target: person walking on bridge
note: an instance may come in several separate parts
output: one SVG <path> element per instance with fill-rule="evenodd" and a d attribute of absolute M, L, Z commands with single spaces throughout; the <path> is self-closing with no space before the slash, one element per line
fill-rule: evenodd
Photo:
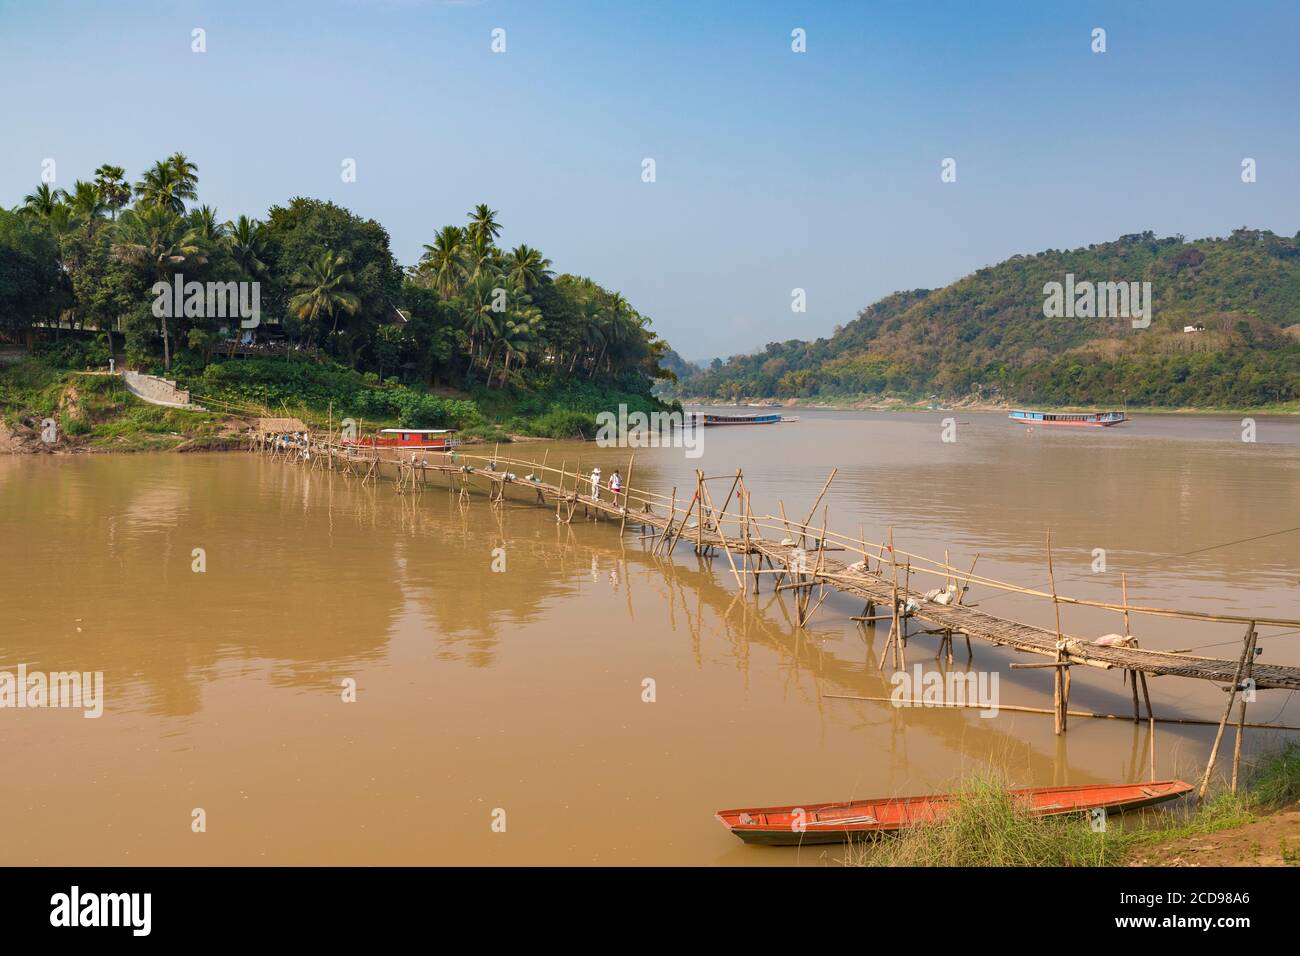
<path fill-rule="evenodd" d="M 599 467 L 594 467 L 590 477 L 591 491 L 591 497 L 593 501 L 599 501 L 599 496 L 601 472 Z"/>

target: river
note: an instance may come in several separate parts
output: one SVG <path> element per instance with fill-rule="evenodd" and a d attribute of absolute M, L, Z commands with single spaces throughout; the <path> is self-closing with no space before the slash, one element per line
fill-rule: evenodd
<path fill-rule="evenodd" d="M 419 496 L 241 453 L 0 457 L 0 569 L 7 591 L 0 631 L 0 669 L 103 671 L 104 716 L 93 720 L 72 709 L 0 709 L 1 864 L 608 864 L 834 865 L 840 848 L 745 848 L 712 818 L 717 808 L 942 791 L 963 775 L 991 765 L 1021 786 L 1128 781 L 1147 774 L 1147 728 L 1126 721 L 1076 720 L 1057 738 L 1049 716 L 901 707 L 825 695 L 888 696 L 891 686 L 875 666 L 886 634 L 850 622 L 862 605 L 834 595 L 799 632 L 789 595 L 739 596 L 725 556 L 702 561 L 684 543 L 670 562 L 651 557 L 636 528 L 576 517 L 568 526 L 521 494 L 496 507 L 480 495 L 461 503 L 438 477 Z M 706 429 L 699 459 L 678 448 L 635 449 L 634 485 L 690 497 L 696 467 L 717 476 L 743 468 L 757 511 L 803 517 L 833 467 L 839 470 L 826 497 L 830 527 L 878 542 L 892 529 L 897 547 L 967 565 L 979 554 L 978 573 L 1037 587 L 1047 585 L 1045 530 L 1051 528 L 1059 592 L 1118 602 L 1120 571 L 1127 571 L 1131 603 L 1300 619 L 1300 420 L 1259 417 L 1249 443 L 1239 416 L 1144 416 L 1115 429 L 1023 429 L 996 413 L 802 411 L 796 424 Z M 1132 627 L 1144 645 L 1236 658 L 1241 627 L 1141 617 Z M 1002 704 L 1051 706 L 1050 672 L 1008 669 L 1016 654 L 977 644 L 972 667 L 998 674 Z M 1157 731 L 1158 774 L 1197 780 L 1214 728 L 1162 724 Z M 1157 715 L 1218 719 L 1225 697 L 1211 684 L 1160 676 L 1149 682 Z M 632 451 L 562 441 L 506 446 L 513 456 L 624 471 Z M 1071 707 L 1128 714 L 1132 703 L 1118 673 L 1075 668 Z M 973 586 L 969 599 L 989 612 L 1052 627 L 1052 605 Z M 1123 630 L 1116 613 L 1065 607 L 1063 629 L 1087 636 Z M 1262 691 L 1250 719 L 1300 723 L 1300 704 L 1282 691 Z M 1262 628 L 1263 662 L 1300 664 L 1300 635 Z M 907 662 L 935 669 L 937 638 L 913 636 Z M 1277 742 L 1274 731 L 1247 734 L 1247 753 Z M 1106 572 L 1094 572 L 1095 549 L 1105 549 Z"/>

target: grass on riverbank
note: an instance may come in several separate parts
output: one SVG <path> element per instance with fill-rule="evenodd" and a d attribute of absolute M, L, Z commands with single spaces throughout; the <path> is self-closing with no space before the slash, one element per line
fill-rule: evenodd
<path fill-rule="evenodd" d="M 17 438 L 16 446 L 47 447 L 38 437 L 44 421 L 51 419 L 57 423 L 59 440 L 48 447 L 52 450 L 139 451 L 166 450 L 178 447 L 221 448 L 232 442 L 221 415 L 151 405 L 140 401 L 127 390 L 120 377 L 69 372 L 37 359 L 28 359 L 0 370 L 0 423 Z"/>
<path fill-rule="evenodd" d="M 1079 814 L 1046 818 L 1032 816 L 1010 799 L 1007 782 L 994 775 L 982 775 L 963 782 L 955 809 L 941 823 L 914 827 L 899 834 L 849 846 L 845 863 L 862 866 L 1039 866 L 1107 866 L 1123 864 L 1131 853 L 1184 837 L 1209 834 L 1249 824 L 1260 815 L 1295 804 L 1300 797 L 1300 746 L 1293 744 L 1258 761 L 1248 772 L 1244 789 L 1237 794 L 1223 792 L 1194 807 L 1151 811 L 1114 818 L 1104 832 L 1093 832 L 1086 818 Z"/>
<path fill-rule="evenodd" d="M 188 441 L 191 447 L 221 447 L 234 426 L 228 416 L 272 415 L 297 417 L 320 429 L 351 417 L 367 430 L 384 427 L 456 428 L 464 441 L 507 442 L 514 436 L 593 439 L 597 433 L 597 414 L 626 405 L 630 411 L 655 411 L 665 407 L 646 396 L 583 380 L 541 378 L 531 391 L 476 387 L 467 392 L 444 389 L 432 391 L 379 380 L 334 363 L 294 357 L 262 357 L 216 362 L 201 369 L 187 369 L 179 362 L 173 377 L 211 412 L 195 412 L 151 406 L 132 397 L 118 378 L 71 369 L 55 355 L 37 355 L 0 367 L 0 419 L 23 439 L 15 443 L 33 449 L 33 436 L 43 420 L 53 417 L 60 423 L 61 444 L 52 450 L 143 450 L 167 448 Z"/>

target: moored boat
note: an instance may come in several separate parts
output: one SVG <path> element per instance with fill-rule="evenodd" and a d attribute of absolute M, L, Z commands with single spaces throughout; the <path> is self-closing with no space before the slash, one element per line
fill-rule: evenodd
<path fill-rule="evenodd" d="M 774 424 L 784 422 L 797 421 L 797 418 L 786 419 L 780 414 L 721 415 L 708 413 L 704 413 L 700 418 L 700 423 L 704 425 L 761 425 Z"/>
<path fill-rule="evenodd" d="M 355 441 L 345 441 L 344 444 L 355 444 L 369 447 L 445 451 L 458 445 L 455 429 L 416 429 L 384 428 L 374 437 L 367 436 Z"/>
<path fill-rule="evenodd" d="M 957 794 L 934 795 L 718 811 L 716 818 L 743 842 L 762 845 L 796 845 L 846 842 L 856 838 L 894 832 L 915 825 L 940 822 L 957 800 Z M 1144 783 L 1019 789 L 1009 791 L 1013 799 L 1035 816 L 1051 816 L 1102 809 L 1117 813 L 1140 809 L 1180 797 L 1194 789 L 1191 784 L 1177 780 Z"/>
<path fill-rule="evenodd" d="M 1065 412 L 1057 413 L 1032 410 L 1013 410 L 1008 416 L 1011 421 L 1031 425 L 1087 427 L 1108 427 L 1128 421 L 1126 413 L 1121 411 L 1088 412 L 1070 413 Z"/>

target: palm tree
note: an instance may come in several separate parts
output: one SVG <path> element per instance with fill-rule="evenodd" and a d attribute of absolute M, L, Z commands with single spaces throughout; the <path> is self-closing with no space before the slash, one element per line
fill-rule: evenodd
<path fill-rule="evenodd" d="M 76 180 L 73 192 L 64 194 L 70 214 L 77 222 L 86 224 L 88 235 L 93 236 L 96 224 L 106 212 L 107 206 L 97 186 L 91 182 Z"/>
<path fill-rule="evenodd" d="M 549 268 L 552 264 L 551 260 L 543 257 L 540 250 L 522 244 L 514 248 L 505 259 L 505 265 L 507 276 L 514 287 L 522 292 L 531 293 L 552 278 L 555 273 Z"/>
<path fill-rule="evenodd" d="M 118 212 L 130 201 L 132 190 L 125 180 L 125 169 L 105 163 L 95 170 L 95 184 L 105 205 L 110 211 L 112 218 L 116 220 Z"/>
<path fill-rule="evenodd" d="M 471 359 L 482 354 L 486 343 L 496 338 L 499 333 L 498 319 L 505 316 L 492 308 L 497 300 L 497 291 L 501 282 L 500 278 L 485 274 L 481 274 L 472 279 L 465 288 L 461 297 L 461 314 L 463 325 L 470 338 L 470 349 Z"/>
<path fill-rule="evenodd" d="M 469 238 L 469 245 L 466 251 L 467 270 L 471 279 L 495 270 L 497 260 L 497 250 L 483 232 L 475 232 Z"/>
<path fill-rule="evenodd" d="M 197 177 L 187 171 L 194 166 L 182 157 L 186 171 L 183 175 L 175 162 L 175 158 L 157 162 L 145 173 L 135 187 L 139 203 L 165 207 L 179 214 L 185 212 L 185 201 L 197 199 Z"/>
<path fill-rule="evenodd" d="M 198 235 L 201 241 L 210 245 L 215 245 L 225 238 L 226 232 L 226 224 L 219 222 L 216 210 L 212 206 L 203 205 L 191 211 L 187 218 L 190 225 Z"/>
<path fill-rule="evenodd" d="M 47 183 L 42 183 L 34 192 L 25 196 L 21 212 L 31 217 L 47 222 L 58 214 L 60 207 L 64 205 L 67 194 L 61 189 L 51 189 Z"/>
<path fill-rule="evenodd" d="M 472 242 L 475 236 L 482 237 L 489 246 L 493 244 L 501 231 L 501 226 L 496 222 L 497 211 L 491 210 L 487 204 L 478 204 L 468 215 L 470 223 L 466 230 Z"/>
<path fill-rule="evenodd" d="M 227 248 L 234 260 L 251 280 L 258 280 L 266 275 L 267 265 L 263 258 L 266 254 L 266 234 L 262 222 L 242 214 L 237 221 L 226 223 L 224 227 Z"/>
<path fill-rule="evenodd" d="M 533 350 L 533 341 L 542 329 L 542 314 L 536 307 L 528 306 L 512 313 L 502 325 L 499 337 L 499 342 L 503 350 L 503 366 L 499 384 L 504 385 L 513 359 L 520 366 L 526 363 L 528 354 Z"/>
<path fill-rule="evenodd" d="M 300 321 L 316 323 L 325 317 L 333 319 L 329 334 L 336 332 L 340 313 L 356 315 L 361 307 L 361 300 L 352 290 L 356 278 L 346 269 L 347 257 L 327 250 L 318 259 L 313 261 L 301 272 L 296 274 L 291 280 L 296 292 L 290 299 L 288 305 Z"/>
<path fill-rule="evenodd" d="M 603 348 L 606 341 L 604 330 L 604 313 L 598 303 L 589 300 L 582 303 L 582 327 L 581 332 L 583 344 L 589 354 L 594 355 L 598 347 Z M 570 364 L 570 372 L 572 372 L 581 353 L 579 349 L 575 349 L 573 358 Z"/>
<path fill-rule="evenodd" d="M 198 183 L 198 166 L 192 162 L 182 153 L 176 152 L 165 161 L 176 181 L 190 191 L 196 191 Z"/>
<path fill-rule="evenodd" d="M 199 236 L 184 218 L 168 206 L 158 205 L 147 205 L 124 212 L 118 225 L 114 251 L 120 259 L 145 267 L 157 281 L 167 282 L 184 265 L 201 265 L 206 262 Z M 164 367 L 170 369 L 170 342 L 167 315 L 161 316 L 161 327 L 164 347 Z"/>
<path fill-rule="evenodd" d="M 430 276 L 434 287 L 444 299 L 453 297 L 466 277 L 465 258 L 465 233 L 458 227 L 448 225 L 437 234 L 432 245 L 426 244 L 420 262 L 420 269 Z"/>

